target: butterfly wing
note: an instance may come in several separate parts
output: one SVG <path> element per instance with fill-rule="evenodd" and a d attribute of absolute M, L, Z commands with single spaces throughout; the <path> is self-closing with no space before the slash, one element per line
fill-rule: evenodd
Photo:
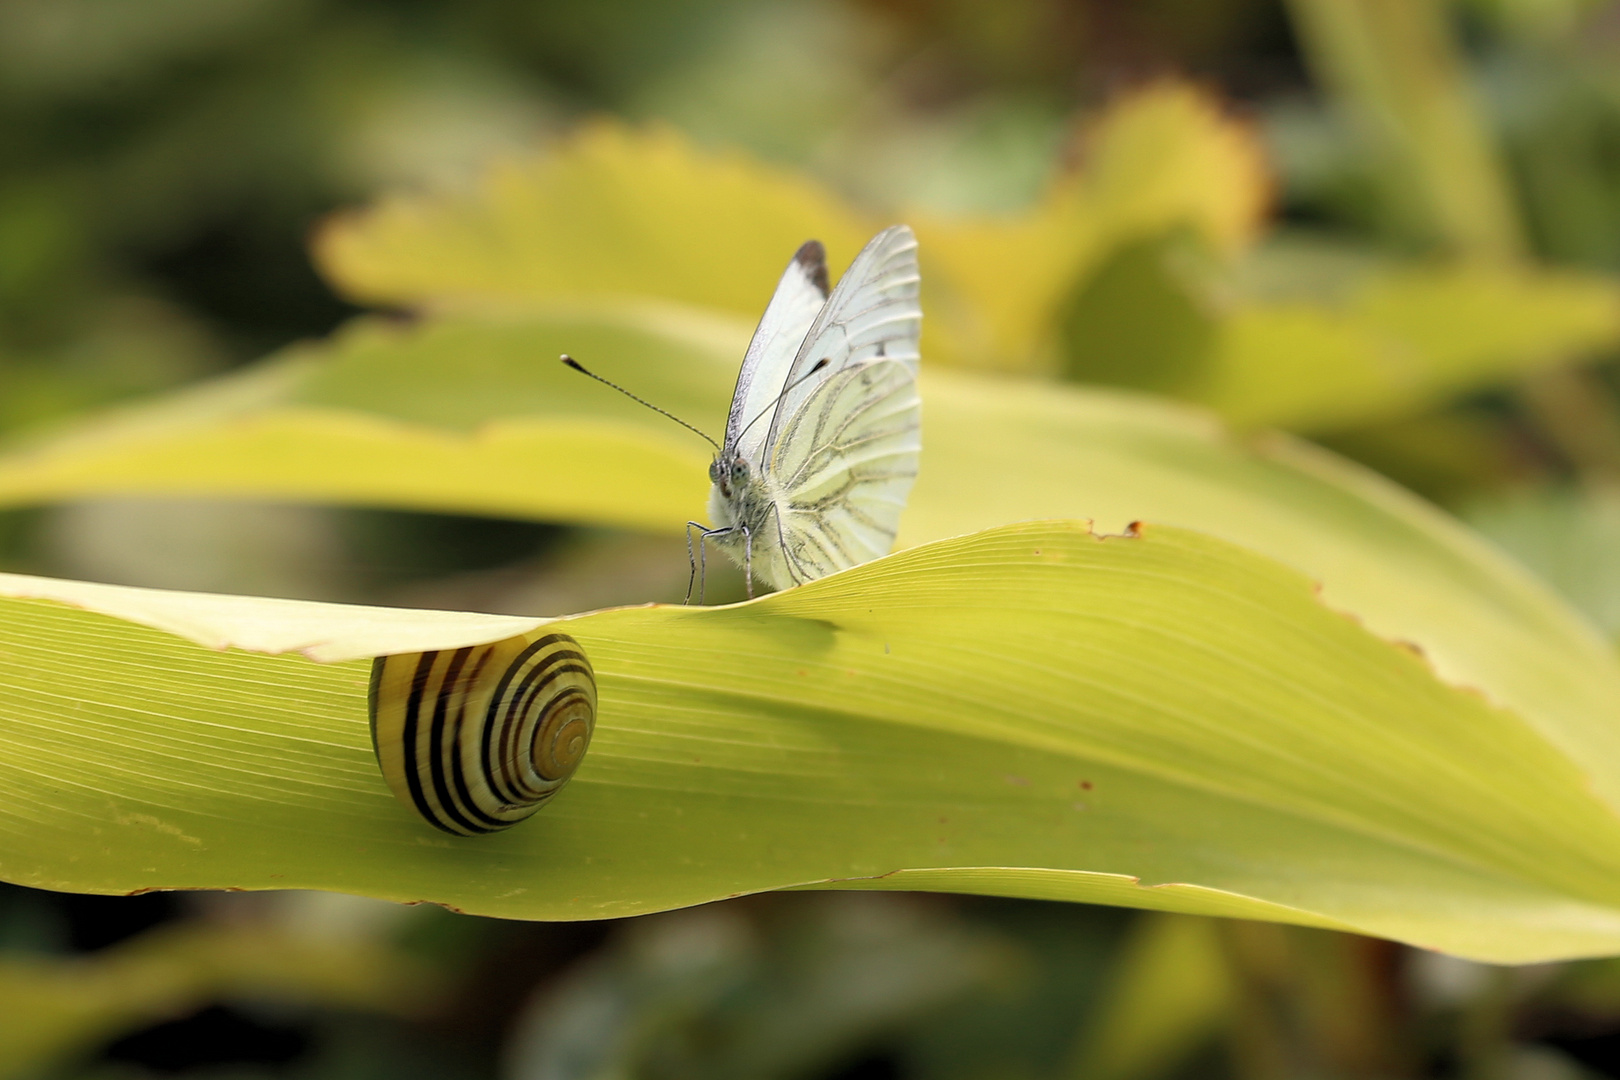
<path fill-rule="evenodd" d="M 783 588 L 888 554 L 894 544 L 898 521 L 915 478 L 920 448 L 920 403 L 913 366 L 902 359 L 883 358 L 845 367 L 822 381 L 783 426 L 771 451 L 776 480 L 776 534 L 766 534 L 761 569 L 775 587 Z"/>
<path fill-rule="evenodd" d="M 921 318 L 916 240 L 909 226 L 896 225 L 879 232 L 859 253 L 809 327 L 794 358 L 772 391 L 779 394 L 800 379 L 804 381 L 783 394 L 763 443 L 766 457 L 758 460 L 766 472 L 782 472 L 770 459 L 774 448 L 782 444 L 781 433 L 788 419 L 797 415 L 820 386 L 842 370 L 882 357 L 898 362 L 915 374 L 919 359 L 918 346 Z M 829 363 L 814 377 L 806 378 L 824 358 Z"/>
<path fill-rule="evenodd" d="M 769 416 L 752 423 L 774 404 L 787 380 L 788 372 L 816 317 L 828 299 L 828 278 L 823 245 L 813 240 L 801 245 L 786 269 L 748 347 L 738 376 L 724 438 L 727 458 L 737 454 L 756 462 L 769 430 Z"/>

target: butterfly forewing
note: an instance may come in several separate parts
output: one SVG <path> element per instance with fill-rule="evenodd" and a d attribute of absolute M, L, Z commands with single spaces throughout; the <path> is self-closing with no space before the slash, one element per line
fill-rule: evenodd
<path fill-rule="evenodd" d="M 728 454 L 737 454 L 756 463 L 769 431 L 771 416 L 759 417 L 773 406 L 787 381 L 788 372 L 816 317 L 828 298 L 828 281 L 824 249 L 818 241 L 810 241 L 801 246 L 785 270 L 753 336 L 740 369 L 726 428 L 725 445 Z"/>
<path fill-rule="evenodd" d="M 914 235 L 908 226 L 896 225 L 876 235 L 858 255 L 812 322 L 790 365 L 776 385 L 775 393 L 789 387 L 769 421 L 769 431 L 763 442 L 764 458 L 761 463 L 782 482 L 771 457 L 786 421 L 797 415 L 811 395 L 830 377 L 843 369 L 877 359 L 892 359 L 916 373 L 921 313 L 918 297 L 920 282 Z M 818 378 L 804 378 L 824 359 L 828 362 Z"/>
<path fill-rule="evenodd" d="M 771 449 L 778 487 L 779 545 L 785 572 L 775 576 L 787 583 L 802 582 L 879 557 L 892 549 L 901 512 L 915 478 L 920 447 L 920 405 L 913 367 L 903 360 L 883 359 L 848 367 L 819 382 L 798 410 L 787 419 Z"/>

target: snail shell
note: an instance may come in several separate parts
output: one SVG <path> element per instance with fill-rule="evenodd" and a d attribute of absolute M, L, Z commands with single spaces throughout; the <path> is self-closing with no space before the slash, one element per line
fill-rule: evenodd
<path fill-rule="evenodd" d="M 593 670 L 578 642 L 567 635 L 541 630 L 495 643 L 452 650 L 386 656 L 374 659 L 369 696 L 373 745 L 384 776 L 396 796 L 437 828 L 456 835 L 477 835 L 506 828 L 532 815 L 568 781 L 584 756 L 594 728 L 597 694 Z"/>

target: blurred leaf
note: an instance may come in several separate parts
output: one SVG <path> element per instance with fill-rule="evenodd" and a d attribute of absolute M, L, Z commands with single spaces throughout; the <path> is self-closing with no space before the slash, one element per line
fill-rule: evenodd
<path fill-rule="evenodd" d="M 354 299 L 377 304 L 427 304 L 635 296 L 699 304 L 756 320 L 790 254 L 808 237 L 823 239 L 834 268 L 845 265 L 882 222 L 856 213 L 814 182 L 732 155 L 704 153 L 667 128 L 632 130 L 602 122 L 586 128 L 539 161 L 509 161 L 491 170 L 478 190 L 464 196 L 395 197 L 366 212 L 337 219 L 317 238 L 317 257 L 328 276 Z M 1017 217 L 949 220 L 912 215 L 923 245 L 930 316 L 945 332 L 925 331 L 929 355 L 975 366 L 1028 368 L 1048 342 L 1056 307 L 1078 276 L 1113 245 L 1184 223 L 1226 251 L 1243 245 L 1256 230 L 1266 188 L 1258 149 L 1249 130 L 1223 118 L 1211 98 L 1183 86 L 1163 84 L 1124 99 L 1095 125 L 1084 172 L 1060 179 L 1035 209 Z"/>
<path fill-rule="evenodd" d="M 0 432 L 11 433 L 115 401 L 180 383 L 217 368 L 220 349 L 205 331 L 172 306 L 146 297 L 102 296 L 93 313 L 78 316 L 71 339 L 45 347 L 7 350 L 0 345 Z"/>
<path fill-rule="evenodd" d="M 1602 23 L 1602 5 L 1510 0 L 1503 7 L 1542 8 L 1548 20 L 1536 28 L 1533 17 L 1509 20 L 1530 33 L 1510 36 L 1512 47 L 1497 49 L 1484 86 L 1491 98 L 1492 120 L 1509 155 L 1527 223 L 1540 253 L 1555 260 L 1612 268 L 1620 264 L 1620 200 L 1616 197 L 1619 172 L 1613 150 L 1620 127 L 1614 81 L 1614 44 L 1607 34 L 1587 32 Z M 1567 20 L 1573 33 L 1542 33 Z"/>
<path fill-rule="evenodd" d="M 82 0 L 10 0 L 0 8 L 0 88 L 23 96 L 65 95 L 91 98 L 107 92 L 107 87 L 160 66 L 207 55 L 244 38 L 273 30 L 304 4 L 251 0 L 158 0 L 154 2 L 87 3 Z"/>
<path fill-rule="evenodd" d="M 1194 238 L 1180 230 L 1120 246 L 1084 282 L 1062 317 L 1064 375 L 1072 381 L 1101 383 L 1186 396 L 1210 377 L 1209 369 L 1221 340 L 1221 318 L 1210 298 L 1209 282 L 1200 280 L 1208 256 Z"/>
<path fill-rule="evenodd" d="M 998 979 L 1015 955 L 991 934 L 914 901 L 884 897 L 828 896 L 807 900 L 751 920 L 737 906 L 710 908 L 633 924 L 617 943 L 556 985 L 521 1018 L 507 1074 L 513 1080 L 597 1080 L 633 1076 L 700 1076 L 717 1080 L 765 1080 L 803 1076 L 836 1063 L 887 1030 Z"/>
<path fill-rule="evenodd" d="M 1069 1075 L 1086 1080 L 1139 1080 L 1166 1072 L 1211 1035 L 1232 1005 L 1234 990 L 1216 927 L 1209 919 L 1160 914 L 1139 919 L 1116 961 L 1109 996 L 1090 1020 Z"/>
<path fill-rule="evenodd" d="M 250 998 L 409 1014 L 427 999 L 426 974 L 393 949 L 373 942 L 328 939 L 256 926 L 224 926 L 195 921 L 157 930 L 88 957 L 0 956 L 0 1008 L 7 1019 L 0 1026 L 0 1077 L 36 1076 L 42 1067 L 80 1055 L 127 1032 L 185 1015 L 222 998 Z"/>
<path fill-rule="evenodd" d="M 486 299 L 532 301 L 604 297 L 659 297 L 757 318 L 794 250 L 810 236 L 824 240 L 833 265 L 846 265 L 873 231 L 829 193 L 807 180 L 771 169 L 736 154 L 703 154 L 670 128 L 629 129 L 603 121 L 585 128 L 541 159 L 500 163 L 490 170 L 477 190 L 460 197 L 394 196 L 368 211 L 333 220 L 316 239 L 316 258 L 329 278 L 352 298 L 375 304 L 416 304 Z"/>
<path fill-rule="evenodd" d="M 1098 218 L 1120 232 L 1139 235 L 1161 231 L 1169 224 L 1187 223 L 1222 251 L 1238 251 L 1256 237 L 1269 199 L 1269 172 L 1255 131 L 1225 111 L 1215 96 L 1183 83 L 1163 82 L 1120 98 L 1098 118 L 1087 139 L 1086 167 L 1077 180 Z"/>
<path fill-rule="evenodd" d="M 1620 287 L 1607 278 L 1491 264 L 1404 265 L 1317 243 L 1269 246 L 1226 268 L 1255 236 L 1268 183 L 1252 134 L 1203 95 L 1178 84 L 1161 84 L 1122 99 L 1103 115 L 1089 137 L 1085 169 L 1060 178 L 1034 207 L 1016 216 L 951 218 L 910 214 L 921 239 L 925 296 L 924 354 L 939 364 L 1045 372 L 1163 392 L 1209 404 L 1236 422 L 1325 430 L 1398 416 L 1450 395 L 1581 356 L 1620 339 Z M 808 181 L 742 159 L 702 153 L 671 132 L 590 126 L 537 163 L 500 166 L 471 195 L 402 197 L 329 225 L 317 248 L 328 274 L 359 300 L 475 311 L 524 304 L 600 306 L 606 300 L 677 301 L 755 320 L 787 256 L 807 236 L 823 237 L 841 266 L 875 226 Z"/>
<path fill-rule="evenodd" d="M 1058 180 L 1038 204 L 1018 216 L 942 219 L 914 214 L 924 265 L 925 305 L 933 331 L 925 337 L 925 356 L 972 367 L 1049 370 L 1058 364 L 1053 337 L 1063 304 L 1074 287 L 1114 249 L 1184 227 L 1222 252 L 1235 253 L 1255 237 L 1269 191 L 1266 167 L 1252 131 L 1223 115 L 1214 99 L 1185 85 L 1165 82 L 1119 99 L 1088 132 L 1084 169 Z"/>
<path fill-rule="evenodd" d="M 1315 431 L 1342 429 L 1401 416 L 1464 391 L 1590 354 L 1620 339 L 1620 282 L 1603 276 L 1493 264 L 1404 264 L 1330 246 L 1292 241 L 1262 246 L 1228 274 L 1212 264 L 1207 251 L 1181 231 L 1120 247 L 1083 283 L 1063 320 L 1068 377 L 1158 391 L 1208 404 L 1240 425 L 1273 424 Z"/>
<path fill-rule="evenodd" d="M 362 323 L 333 342 L 331 363 L 321 363 L 322 350 L 298 350 L 251 371 L 183 392 L 153 407 L 128 411 L 11 458 L 0 484 L 0 501 L 13 503 L 112 492 L 257 495 L 588 522 L 673 532 L 702 506 L 707 447 L 667 421 L 648 426 L 639 407 L 563 368 L 554 358 L 565 348 L 648 371 L 639 389 L 698 419 L 716 414 L 694 407 L 704 389 L 724 395 L 714 347 L 631 316 L 608 319 L 572 317 L 501 321 L 446 320 L 415 332 Z M 622 482 L 632 476 L 639 488 L 629 499 Z"/>
<path fill-rule="evenodd" d="M 1604 486 L 1527 488 L 1476 501 L 1464 511 L 1468 521 L 1547 581 L 1613 639 L 1620 639 L 1620 490 Z"/>
<path fill-rule="evenodd" d="M 1511 417 L 1482 408 L 1462 407 L 1423 413 L 1321 437 L 1315 441 L 1366 466 L 1441 505 L 1454 508 L 1486 491 L 1534 476 L 1543 460 L 1526 444 L 1521 430 L 1515 427 Z"/>
<path fill-rule="evenodd" d="M 1584 17 L 1602 9 L 1603 0 L 1464 0 L 1459 6 L 1473 10 L 1493 20 L 1499 28 L 1510 33 L 1536 39 L 1562 36 L 1577 28 Z"/>
<path fill-rule="evenodd" d="M 1288 0 L 1293 24 L 1314 75 L 1333 95 L 1375 166 L 1369 171 L 1380 186 L 1385 210 L 1397 235 L 1469 256 L 1499 260 L 1522 256 L 1524 239 L 1509 180 L 1479 112 L 1458 45 L 1447 22 L 1448 5 L 1438 0 Z"/>
<path fill-rule="evenodd" d="M 1140 914 L 1101 906 L 994 900 L 987 902 L 958 902 L 957 908 L 975 928 L 993 936 L 1009 955 L 993 980 L 911 1022 L 884 1041 L 902 1076 L 919 1080 L 984 1080 L 989 1077 L 1057 1077 L 1073 1052 L 1076 1026 L 1105 1000 L 1112 957 Z"/>
<path fill-rule="evenodd" d="M 313 505 L 188 498 L 138 498 L 87 499 L 49 509 L 36 531 L 37 566 L 6 569 L 164 589 L 350 601 L 368 597 L 367 571 L 387 572 L 374 549 L 350 555 L 338 515 Z"/>
<path fill-rule="evenodd" d="M 1315 432 L 1342 430 L 1401 417 L 1470 390 L 1511 381 L 1517 375 L 1591 357 L 1620 340 L 1620 281 L 1610 276 L 1503 263 L 1397 261 L 1352 248 L 1292 237 L 1259 246 L 1231 267 L 1222 267 L 1205 244 L 1185 230 L 1174 230 L 1117 247 L 1083 280 L 1061 316 L 1064 373 L 1069 379 L 1148 389 L 1207 404 L 1239 425 L 1277 424 Z"/>
<path fill-rule="evenodd" d="M 1 601 L 6 721 L 0 861 L 19 884 L 94 892 L 157 887 L 321 888 L 444 903 L 482 914 L 546 919 L 618 916 L 787 886 L 965 891 L 1095 902 L 1336 926 L 1503 962 L 1620 950 L 1620 820 L 1597 796 L 1606 762 L 1570 755 L 1523 717 L 1440 681 L 1422 660 L 1323 606 L 1303 575 L 1218 540 L 1170 528 L 1102 540 L 1069 523 L 1007 527 L 913 550 L 741 606 L 624 608 L 566 620 L 597 668 L 603 702 L 594 747 L 571 787 L 526 826 L 469 842 L 436 836 L 392 799 L 371 760 L 365 716 L 367 665 L 213 650 L 115 618 L 38 599 Z M 113 596 L 126 616 L 160 594 L 81 584 L 80 604 Z M 311 625 L 356 619 L 349 609 L 282 601 Z M 400 625 L 423 626 L 441 613 L 398 612 Z M 6 591 L 37 595 L 37 581 L 10 579 Z M 381 628 L 390 617 L 376 609 L 359 617 Z"/>
<path fill-rule="evenodd" d="M 1588 1068 L 1574 1057 L 1560 1050 L 1541 1045 L 1509 1046 L 1502 1055 L 1501 1065 L 1508 1074 L 1518 1080 L 1602 1080 L 1605 1074 Z"/>
<path fill-rule="evenodd" d="M 1539 998 L 1576 1010 L 1596 1018 L 1609 1019 L 1620 1013 L 1620 964 L 1613 958 L 1570 963 L 1559 971 L 1551 986 L 1541 991 Z"/>
<path fill-rule="evenodd" d="M 1231 978 L 1231 1016 L 1225 1032 L 1240 1074 L 1266 1070 L 1266 1062 L 1286 1062 L 1289 1075 L 1382 1077 L 1408 1075 L 1416 1071 L 1401 1037 L 1403 1017 L 1389 1007 L 1389 988 L 1398 953 L 1382 943 L 1363 937 L 1260 922 L 1227 922 L 1216 925 Z"/>
<path fill-rule="evenodd" d="M 646 73 L 619 112 L 672 122 L 704 144 L 742 145 L 774 161 L 799 161 L 828 158 L 828 147 L 846 138 L 852 119 L 885 110 L 883 76 L 896 65 L 894 28 L 875 11 L 853 4 L 801 3 L 735 4 L 691 47 L 679 51 L 679 61 L 663 70 Z M 683 20 L 689 27 L 695 21 L 689 12 Z"/>
<path fill-rule="evenodd" d="M 1469 389 L 1507 381 L 1519 373 L 1583 358 L 1620 340 L 1620 282 L 1595 275 L 1504 265 L 1463 263 L 1454 265 L 1381 265 L 1339 283 L 1340 296 L 1329 302 L 1293 300 L 1234 306 L 1224 318 L 1206 375 L 1183 395 L 1203 402 L 1240 424 L 1272 423 L 1311 430 L 1342 428 L 1400 415 Z"/>

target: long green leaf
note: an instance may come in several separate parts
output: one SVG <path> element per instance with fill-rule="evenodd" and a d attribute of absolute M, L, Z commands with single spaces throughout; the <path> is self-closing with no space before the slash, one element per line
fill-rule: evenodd
<path fill-rule="evenodd" d="M 1300 574 L 1218 540 L 1169 528 L 1104 539 L 1067 523 L 1030 523 L 930 545 L 734 608 L 624 608 L 565 621 L 593 658 L 603 696 L 597 740 L 572 786 L 531 823 L 496 836 L 465 841 L 437 835 L 392 799 L 371 760 L 365 724 L 366 665 L 212 650 L 121 620 L 41 599 L 0 601 L 4 752 L 0 754 L 0 864 L 7 879 L 47 887 L 113 892 L 156 887 L 323 887 L 530 919 L 621 915 L 782 887 L 925 888 L 1082 900 L 1350 928 L 1486 959 L 1523 960 L 1620 950 L 1620 822 L 1576 766 L 1521 717 L 1437 680 L 1423 661 L 1324 607 Z"/>

